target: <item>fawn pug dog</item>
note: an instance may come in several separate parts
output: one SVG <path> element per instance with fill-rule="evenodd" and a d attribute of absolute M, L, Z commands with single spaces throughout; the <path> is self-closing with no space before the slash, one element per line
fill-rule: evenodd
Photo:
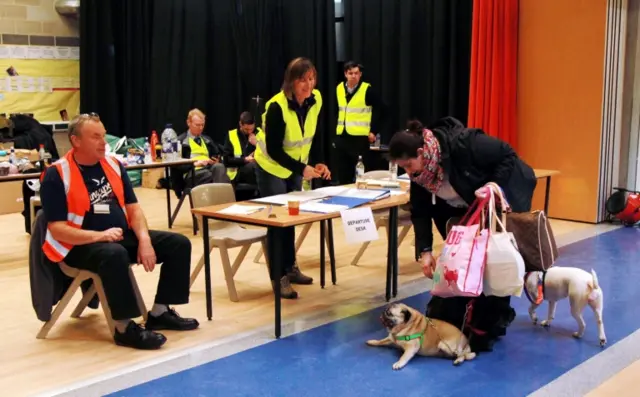
<path fill-rule="evenodd" d="M 392 346 L 400 348 L 404 351 L 401 357 L 392 367 L 395 371 L 401 369 L 417 354 L 424 356 L 455 358 L 453 364 L 457 365 L 466 360 L 472 360 L 477 355 L 470 350 L 467 338 L 459 329 L 446 322 L 428 318 L 416 310 L 402 303 L 393 303 L 386 308 L 381 316 L 381 320 L 389 333 L 386 338 L 379 340 L 370 340 L 365 343 L 371 346 Z"/>
<path fill-rule="evenodd" d="M 578 324 L 578 330 L 572 334 L 576 338 L 581 338 L 584 334 L 586 324 L 583 318 L 582 313 L 585 306 L 589 305 L 593 311 L 597 322 L 600 345 L 605 346 L 606 340 L 603 319 L 603 293 L 598 283 L 598 279 L 594 269 L 589 273 L 579 268 L 567 267 L 553 267 L 545 272 L 539 271 L 530 272 L 525 275 L 525 290 L 530 302 L 529 315 L 535 325 L 538 320 L 535 310 L 545 300 L 549 302 L 547 319 L 539 323 L 544 327 L 549 327 L 555 316 L 556 302 L 568 297 L 572 315 Z"/>

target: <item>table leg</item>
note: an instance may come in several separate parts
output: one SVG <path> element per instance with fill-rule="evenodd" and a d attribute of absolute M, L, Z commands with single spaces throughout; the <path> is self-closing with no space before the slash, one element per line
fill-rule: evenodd
<path fill-rule="evenodd" d="M 337 282 L 336 268 L 335 257 L 334 246 L 333 227 L 332 220 L 330 219 L 326 222 L 328 222 L 328 234 L 329 250 L 330 262 L 332 282 L 335 286 Z"/>
<path fill-rule="evenodd" d="M 322 220 L 324 221 L 320 221 L 320 278 L 321 288 L 325 288 L 325 277 L 326 279 L 325 270 L 325 237 L 326 239 L 325 233 L 326 221 Z"/>
<path fill-rule="evenodd" d="M 545 214 L 547 217 L 549 214 L 548 209 L 549 205 L 550 191 L 551 181 L 551 177 L 547 175 L 546 180 L 545 200 L 544 208 Z"/>
<path fill-rule="evenodd" d="M 209 226 L 208 222 L 209 218 L 203 215 L 203 234 L 204 254 L 205 277 L 206 299 L 207 318 L 210 322 L 212 319 L 212 301 L 211 278 L 210 248 L 209 245 Z"/>
<path fill-rule="evenodd" d="M 171 191 L 171 186 L 170 171 L 168 166 L 165 167 L 166 190 L 167 215 L 168 224 L 168 228 L 172 229 L 171 212 L 171 197 L 170 199 Z"/>
<path fill-rule="evenodd" d="M 391 296 L 392 274 L 393 272 L 393 242 L 391 225 L 391 221 L 393 217 L 393 208 L 389 208 L 389 224 L 387 258 L 386 286 L 385 289 L 385 298 L 387 302 L 390 300 Z"/>
<path fill-rule="evenodd" d="M 392 261 L 393 265 L 392 283 L 392 296 L 397 297 L 398 281 L 398 216 L 398 207 L 392 207 L 390 211 L 389 228 L 389 233 L 391 240 Z"/>
<path fill-rule="evenodd" d="M 193 189 L 195 186 L 195 165 L 192 165 L 191 170 L 191 188 L 189 189 Z M 197 219 L 193 213 L 192 215 L 193 229 L 194 235 L 197 235 L 198 229 Z M 190 206 L 192 209 L 193 207 L 193 203 L 191 194 L 189 192 Z"/>
<path fill-rule="evenodd" d="M 275 323 L 274 321 L 275 331 L 275 335 L 276 339 L 279 339 L 281 335 L 281 294 L 280 281 L 282 277 L 282 267 L 280 263 L 276 263 L 273 259 L 277 256 L 272 254 L 275 254 L 269 251 L 265 253 L 268 259 L 269 266 L 273 266 L 271 267 L 275 280 L 274 295 Z M 267 240 L 267 246 L 273 246 Z M 268 234 L 266 239 L 270 239 L 270 234 Z M 277 258 L 282 258 L 282 255 L 278 255 Z"/>

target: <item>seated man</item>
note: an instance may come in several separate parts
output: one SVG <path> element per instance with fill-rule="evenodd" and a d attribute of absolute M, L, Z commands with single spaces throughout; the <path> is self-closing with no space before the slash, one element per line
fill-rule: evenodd
<path fill-rule="evenodd" d="M 203 112 L 198 109 L 192 109 L 188 114 L 187 122 L 188 130 L 179 136 L 178 140 L 182 145 L 182 157 L 186 159 L 191 159 L 195 160 L 195 181 L 192 186 L 192 178 L 185 174 L 185 187 L 191 187 L 208 183 L 230 183 L 223 164 L 219 162 L 220 152 L 210 137 L 203 135 L 205 123 L 205 116 Z M 179 167 L 175 167 L 181 171 L 187 172 Z"/>
<path fill-rule="evenodd" d="M 262 133 L 261 128 L 256 128 L 253 116 L 250 112 L 245 111 L 240 115 L 239 124 L 239 128 L 234 129 L 229 131 L 225 144 L 223 152 L 223 160 L 224 164 L 227 168 L 227 175 L 234 184 L 244 183 L 254 185 L 256 184 L 255 169 L 255 162 L 253 156 L 256 146 L 256 136 Z"/>
<path fill-rule="evenodd" d="M 143 211 L 138 203 L 125 169 L 114 157 L 105 156 L 105 129 L 98 116 L 92 113 L 76 116 L 69 124 L 68 130 L 72 149 L 45 172 L 41 186 L 41 199 L 48 224 L 43 251 L 52 262 L 64 262 L 69 266 L 94 272 L 100 276 L 115 325 L 114 339 L 116 344 L 141 349 L 157 349 L 166 342 L 165 336 L 153 330 L 193 330 L 199 326 L 198 320 L 180 317 L 169 305 L 186 304 L 189 298 L 191 243 L 185 236 L 169 232 L 149 231 Z M 162 263 L 156 297 L 144 328 L 131 320 L 140 315 L 129 272 L 130 263 L 140 263 L 148 273 L 153 271 L 157 263 Z"/>

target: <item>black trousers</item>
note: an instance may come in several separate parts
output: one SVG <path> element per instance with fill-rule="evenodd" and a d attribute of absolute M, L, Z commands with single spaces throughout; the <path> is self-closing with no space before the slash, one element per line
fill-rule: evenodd
<path fill-rule="evenodd" d="M 515 311 L 510 305 L 510 297 L 498 297 L 481 295 L 475 298 L 463 297 L 455 297 L 445 298 L 433 296 L 427 304 L 426 313 L 428 317 L 445 321 L 461 329 L 465 320 L 465 313 L 471 318 L 470 326 L 480 333 L 475 333 L 466 328 L 464 332 L 469 339 L 471 348 L 473 352 L 491 351 L 495 342 L 500 337 L 506 335 L 506 330 L 515 317 Z M 461 218 L 466 213 L 466 209 L 452 207 L 443 200 L 437 198 L 433 218 L 435 225 L 444 240 L 446 237 L 446 225 L 450 218 Z M 473 300 L 473 305 L 470 315 L 467 311 L 467 305 Z"/>
<path fill-rule="evenodd" d="M 134 232 L 130 230 L 124 232 L 123 241 L 115 243 L 95 243 L 73 247 L 64 260 L 67 265 L 79 269 L 88 270 L 96 273 L 100 276 L 111 311 L 114 320 L 125 320 L 140 316 L 129 272 L 130 265 L 137 262 L 138 241 Z M 151 241 L 156 254 L 160 274 L 156 295 L 154 302 L 159 304 L 172 305 L 185 304 L 189 302 L 191 247 L 191 243 L 187 237 L 177 233 L 158 231 L 149 231 Z"/>
<path fill-rule="evenodd" d="M 271 280 L 275 280 L 274 266 L 280 266 L 282 270 L 281 275 L 284 275 L 291 270 L 296 261 L 295 244 L 295 227 L 267 227 L 267 254 L 269 259 Z M 264 197 L 301 190 L 302 177 L 298 175 L 292 175 L 286 179 L 282 179 L 267 172 L 258 165 L 256 167 L 256 177 L 260 196 Z"/>
<path fill-rule="evenodd" d="M 254 161 L 246 164 L 241 167 L 239 167 L 237 173 L 236 177 L 233 182 L 235 184 L 243 184 L 256 185 L 256 171 L 257 165 Z"/>

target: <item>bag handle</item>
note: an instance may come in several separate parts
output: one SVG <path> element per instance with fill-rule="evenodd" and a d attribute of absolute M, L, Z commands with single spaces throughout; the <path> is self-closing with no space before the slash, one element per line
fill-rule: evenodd
<path fill-rule="evenodd" d="M 509 208 L 509 204 L 504 196 L 503 192 L 499 185 L 494 182 L 490 182 L 485 185 L 489 188 L 491 192 L 493 197 L 497 196 L 500 200 L 501 212 L 501 220 L 500 225 L 503 232 L 506 232 L 507 219 L 506 214 Z M 493 232 L 497 232 L 496 226 L 496 222 L 491 218 L 491 227 Z M 495 217 L 497 218 L 496 202 L 494 198 L 494 203 L 491 207 L 495 212 Z"/>
<path fill-rule="evenodd" d="M 470 206 L 468 210 L 460 221 L 460 225 L 469 226 L 475 224 L 478 218 L 485 209 L 488 202 L 489 202 L 490 196 L 489 194 L 486 194 L 484 198 L 476 198 Z"/>

